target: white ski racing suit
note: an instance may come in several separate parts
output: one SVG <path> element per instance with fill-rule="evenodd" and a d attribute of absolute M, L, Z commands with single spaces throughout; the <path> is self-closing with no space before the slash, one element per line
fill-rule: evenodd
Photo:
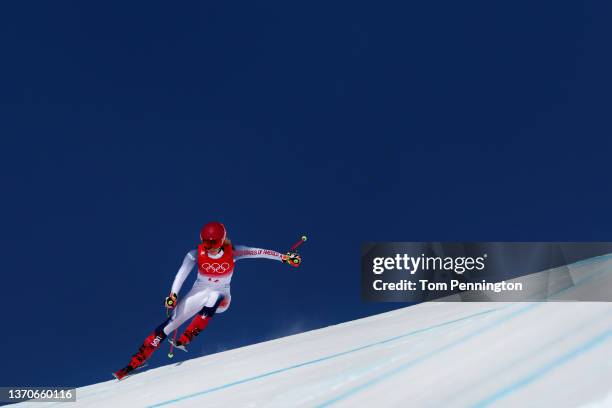
<path fill-rule="evenodd" d="M 198 276 L 191 289 L 184 297 L 179 298 L 178 305 L 174 310 L 163 330 L 167 336 L 187 320 L 199 312 L 206 313 L 221 313 L 227 310 L 231 301 L 230 284 L 233 273 L 235 261 L 248 258 L 262 258 L 283 261 L 281 253 L 271 250 L 241 246 L 224 245 L 217 255 L 211 255 L 201 246 L 187 253 L 172 285 L 171 293 L 178 294 L 184 282 L 197 263 Z"/>

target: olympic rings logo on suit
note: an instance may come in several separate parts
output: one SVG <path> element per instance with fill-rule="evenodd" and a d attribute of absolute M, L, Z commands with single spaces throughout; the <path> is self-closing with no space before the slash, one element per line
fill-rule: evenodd
<path fill-rule="evenodd" d="M 230 269 L 230 267 L 229 263 L 225 262 L 224 262 L 220 264 L 218 263 L 202 263 L 201 268 L 207 273 L 213 273 L 222 274 L 226 272 Z"/>

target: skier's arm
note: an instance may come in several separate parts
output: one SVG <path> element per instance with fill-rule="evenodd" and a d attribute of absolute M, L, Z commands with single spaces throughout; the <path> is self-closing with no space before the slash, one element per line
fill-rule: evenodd
<path fill-rule="evenodd" d="M 184 282 L 189 274 L 192 270 L 196 262 L 196 258 L 197 252 L 193 250 L 188 252 L 184 259 L 182 264 L 177 273 L 172 286 L 171 293 L 178 294 Z"/>
<path fill-rule="evenodd" d="M 275 260 L 287 263 L 292 266 L 297 266 L 301 263 L 301 259 L 299 255 L 295 253 L 282 254 L 273 250 L 249 247 L 245 246 L 236 246 L 233 253 L 235 261 L 248 258 L 261 258 Z"/>

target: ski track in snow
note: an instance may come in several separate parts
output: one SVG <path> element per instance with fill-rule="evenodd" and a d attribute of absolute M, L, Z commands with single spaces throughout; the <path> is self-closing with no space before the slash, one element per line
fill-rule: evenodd
<path fill-rule="evenodd" d="M 158 407 L 167 405 L 206 394 L 231 387 L 248 382 L 257 380 L 291 370 L 344 356 L 370 348 L 388 343 L 410 336 L 429 331 L 434 329 L 452 324 L 467 319 L 474 318 L 492 311 L 486 311 L 448 322 L 411 332 L 388 339 L 362 346 L 354 349 L 298 364 L 252 377 L 243 379 L 217 387 L 201 391 L 197 393 L 184 396 L 173 400 L 167 401 L 150 406 L 150 408 Z"/>
<path fill-rule="evenodd" d="M 612 304 L 601 302 L 555 303 L 473 303 L 440 302 L 422 304 L 370 317 L 141 372 L 121 382 L 109 381 L 77 389 L 77 406 L 108 407 L 138 406 L 155 407 L 169 406 L 244 407 L 264 406 L 277 407 L 297 406 L 318 407 L 341 406 L 452 406 L 480 408 L 494 406 L 605 406 L 612 393 Z M 573 285 L 559 290 L 550 296 L 563 296 L 578 288 L 599 287 L 612 288 L 612 255 L 607 255 L 571 265 Z M 52 406 L 58 403 L 22 403 L 17 406 Z"/>

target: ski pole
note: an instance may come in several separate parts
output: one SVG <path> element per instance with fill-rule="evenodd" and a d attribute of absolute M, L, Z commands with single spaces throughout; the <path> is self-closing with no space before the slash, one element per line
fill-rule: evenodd
<path fill-rule="evenodd" d="M 290 251 L 294 251 L 307 240 L 307 238 L 304 234 L 290 249 Z"/>
<path fill-rule="evenodd" d="M 175 344 L 171 343 L 170 348 L 168 355 L 169 358 L 173 358 L 173 351 L 174 345 Z M 173 339 L 174 343 L 176 340 L 177 333 L 178 327 L 174 330 Z M 166 307 L 167 317 L 170 317 L 170 309 Z"/>
<path fill-rule="evenodd" d="M 174 330 L 173 339 L 173 341 L 170 346 L 170 352 L 169 350 L 168 356 L 169 358 L 173 358 L 173 352 L 174 344 L 176 341 L 177 332 L 178 328 Z"/>

